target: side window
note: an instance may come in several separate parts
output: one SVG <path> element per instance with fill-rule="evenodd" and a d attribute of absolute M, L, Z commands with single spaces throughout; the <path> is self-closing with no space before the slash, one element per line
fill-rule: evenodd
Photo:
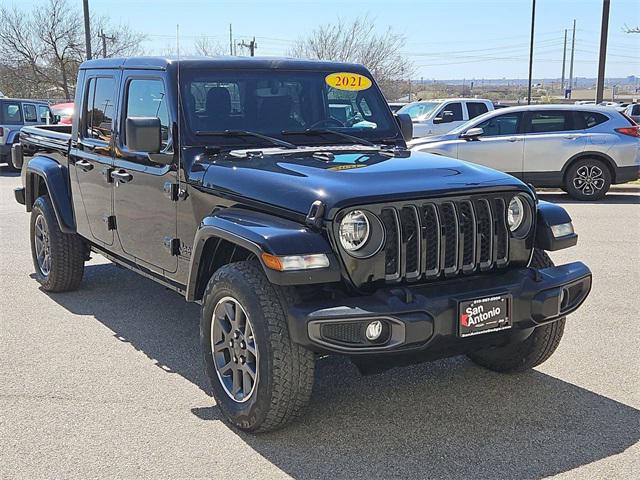
<path fill-rule="evenodd" d="M 22 124 L 22 115 L 19 103 L 15 102 L 9 102 L 7 101 L 2 103 L 2 111 L 0 117 L 5 124 Z"/>
<path fill-rule="evenodd" d="M 469 116 L 469 119 L 472 119 L 487 112 L 488 112 L 488 108 L 485 103 L 479 102 L 468 102 L 466 103 Z"/>
<path fill-rule="evenodd" d="M 160 119 L 162 135 L 162 143 L 163 149 L 168 146 L 170 135 L 170 128 L 169 115 L 166 96 L 163 82 L 158 79 L 133 79 L 128 83 L 127 92 L 127 96 L 126 117 L 156 117 Z"/>
<path fill-rule="evenodd" d="M 37 116 L 36 109 L 35 105 L 31 104 L 23 104 L 23 106 L 24 118 L 25 122 L 37 122 Z"/>
<path fill-rule="evenodd" d="M 591 128 L 598 125 L 604 123 L 610 119 L 605 115 L 597 112 L 578 112 L 583 118 L 584 124 L 583 128 Z"/>
<path fill-rule="evenodd" d="M 441 116 L 445 111 L 449 111 L 453 113 L 454 117 L 453 116 L 453 121 L 463 121 L 462 106 L 460 102 L 456 102 L 454 103 L 450 103 L 445 106 L 442 110 L 439 115 Z"/>
<path fill-rule="evenodd" d="M 513 135 L 518 133 L 519 125 L 521 113 L 512 113 L 495 116 L 475 126 L 478 128 L 482 128 L 484 132 L 483 136 L 492 136 Z"/>
<path fill-rule="evenodd" d="M 44 105 L 39 105 L 38 108 L 38 116 L 40 123 L 45 123 L 47 124 L 51 122 L 51 116 L 50 111 L 48 107 Z"/>
<path fill-rule="evenodd" d="M 526 133 L 546 133 L 573 130 L 573 124 L 569 112 L 559 111 L 553 111 L 531 111 L 530 116 L 529 125 L 527 126 Z"/>
<path fill-rule="evenodd" d="M 95 77 L 90 79 L 87 88 L 87 96 L 85 100 L 85 109 L 84 116 L 85 120 L 84 137 L 101 140 L 107 143 L 111 141 L 113 130 L 113 120 L 115 109 L 115 80 L 111 77 Z"/>

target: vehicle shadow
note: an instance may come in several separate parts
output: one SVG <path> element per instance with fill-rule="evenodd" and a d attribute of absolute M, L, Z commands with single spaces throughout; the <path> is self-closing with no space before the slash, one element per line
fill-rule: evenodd
<path fill-rule="evenodd" d="M 12 171 L 7 168 L 3 166 L 0 166 L 0 177 L 20 177 L 21 173 L 18 171 Z"/>
<path fill-rule="evenodd" d="M 606 397 L 537 371 L 516 375 L 500 375 L 481 369 L 462 357 L 390 371 L 380 375 L 362 377 L 348 360 L 336 356 L 318 360 L 312 403 L 303 419 L 279 431 L 259 436 L 236 432 L 248 445 L 293 478 L 539 478 L 566 471 L 622 452 L 640 439 L 640 411 Z M 115 336 L 143 352 L 165 371 L 178 374 L 209 393 L 208 379 L 204 376 L 198 343 L 198 306 L 187 303 L 178 295 L 151 281 L 110 264 L 87 266 L 82 290 L 49 296 L 72 313 L 92 316 L 114 332 Z M 204 422 L 221 420 L 220 412 L 212 400 L 190 411 Z"/>
<path fill-rule="evenodd" d="M 570 204 L 591 204 L 595 205 L 599 204 L 603 205 L 620 204 L 640 204 L 640 195 L 636 194 L 626 193 L 607 194 L 602 200 L 584 201 L 574 199 L 567 194 L 559 193 L 538 192 L 538 197 L 542 200 L 555 203 Z"/>

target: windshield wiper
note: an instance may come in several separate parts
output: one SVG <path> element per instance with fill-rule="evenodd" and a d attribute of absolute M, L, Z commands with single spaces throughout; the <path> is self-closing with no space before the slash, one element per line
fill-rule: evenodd
<path fill-rule="evenodd" d="M 247 136 L 258 138 L 269 142 L 274 145 L 289 149 L 294 149 L 298 148 L 295 144 L 255 132 L 244 130 L 226 130 L 222 131 L 196 131 L 194 135 L 201 136 L 227 136 L 231 137 L 236 136 L 238 137 Z"/>
<path fill-rule="evenodd" d="M 342 132 L 336 131 L 329 129 L 308 129 L 299 131 L 293 130 L 285 130 L 280 133 L 283 135 L 307 135 L 311 136 L 329 134 L 333 134 L 351 141 L 353 143 L 376 147 L 374 143 L 356 136 L 350 135 Z"/>

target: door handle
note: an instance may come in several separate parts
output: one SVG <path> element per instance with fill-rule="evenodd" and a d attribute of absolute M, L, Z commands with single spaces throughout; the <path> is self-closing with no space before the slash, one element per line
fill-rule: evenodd
<path fill-rule="evenodd" d="M 573 135 L 567 135 L 569 136 L 565 136 L 564 138 L 569 140 L 573 140 L 577 138 L 577 136 Z"/>
<path fill-rule="evenodd" d="M 124 170 L 118 170 L 110 172 L 110 175 L 112 179 L 119 183 L 127 183 L 133 179 L 133 176 Z"/>
<path fill-rule="evenodd" d="M 510 142 L 516 142 L 520 140 L 520 139 L 516 137 L 513 137 L 506 139 Z"/>
<path fill-rule="evenodd" d="M 86 160 L 77 160 L 75 164 L 76 164 L 76 166 L 80 168 L 82 171 L 87 172 L 93 169 L 94 165 L 90 162 Z"/>

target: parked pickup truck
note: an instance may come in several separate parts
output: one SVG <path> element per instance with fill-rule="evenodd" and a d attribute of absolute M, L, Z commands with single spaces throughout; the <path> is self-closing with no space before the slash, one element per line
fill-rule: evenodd
<path fill-rule="evenodd" d="M 413 137 L 418 138 L 444 134 L 472 119 L 494 109 L 494 105 L 490 100 L 467 98 L 451 98 L 447 99 L 419 101 L 407 104 L 396 112 L 409 115 L 413 122 Z"/>
<path fill-rule="evenodd" d="M 412 137 L 409 117 L 393 116 L 371 74 L 359 64 L 229 57 L 216 59 L 139 58 L 94 60 L 82 63 L 77 81 L 76 106 L 71 131 L 26 127 L 12 154 L 22 169 L 22 187 L 15 190 L 15 197 L 31 214 L 31 246 L 36 278 L 47 292 L 79 289 L 89 252 L 100 254 L 201 304 L 200 339 L 205 369 L 219 408 L 232 424 L 247 431 L 266 431 L 280 427 L 299 414 L 311 396 L 316 355 L 346 355 L 365 373 L 463 353 L 480 365 L 499 372 L 519 372 L 541 364 L 554 352 L 563 334 L 566 316 L 581 306 L 591 288 L 591 272 L 581 261 L 555 267 L 545 251 L 572 247 L 578 240 L 565 209 L 539 200 L 531 188 L 508 174 L 445 157 L 407 150 L 405 141 Z M 356 115 L 345 121 L 331 117 L 329 106 L 348 101 Z M 37 153 L 26 162 L 21 152 L 25 147 Z"/>

